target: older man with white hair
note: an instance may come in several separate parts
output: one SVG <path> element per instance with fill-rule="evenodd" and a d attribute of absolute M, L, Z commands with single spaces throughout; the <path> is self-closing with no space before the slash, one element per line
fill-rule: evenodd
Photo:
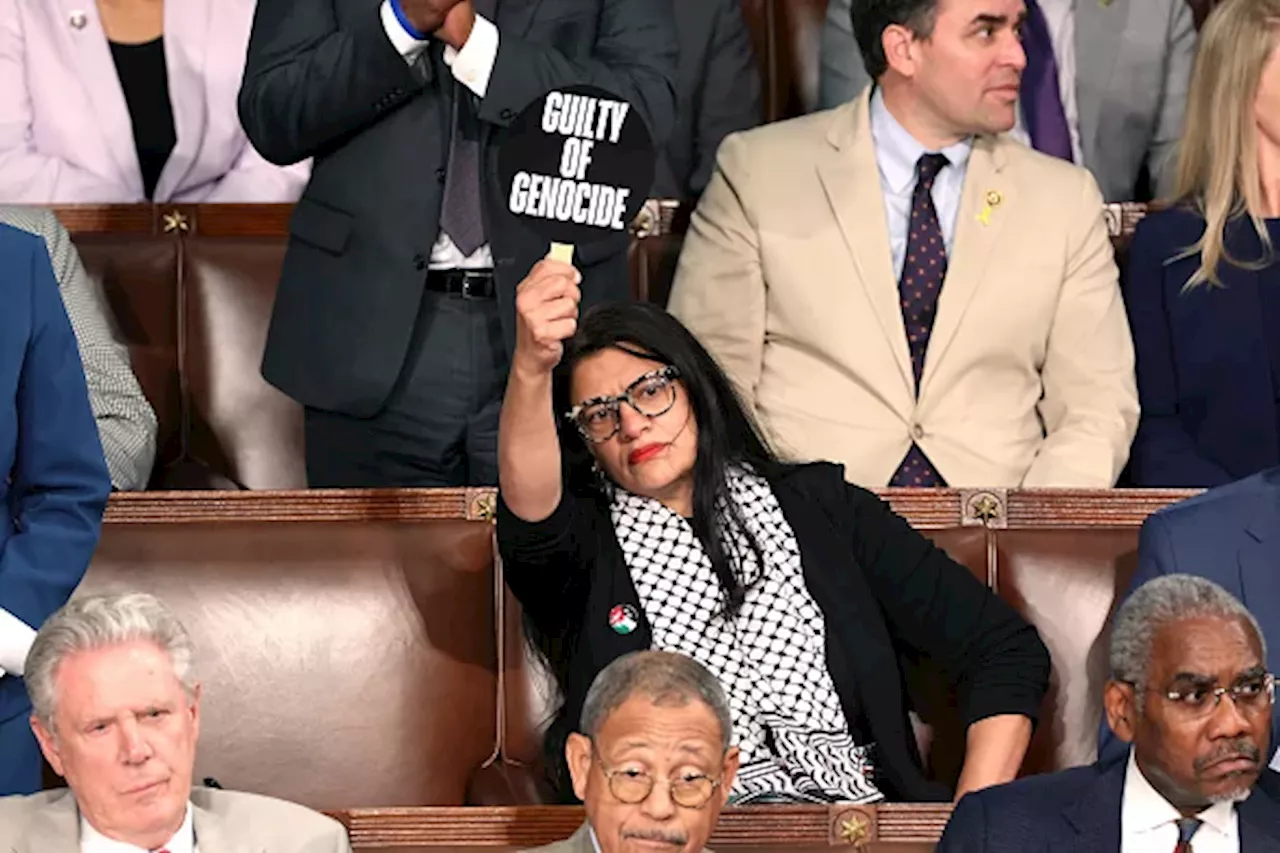
<path fill-rule="evenodd" d="M 34 706 L 30 722 L 46 758 L 71 789 L 0 799 L 0 850 L 21 853 L 209 853 L 251 848 L 256 853 L 350 853 L 346 831 L 336 821 L 297 805 L 257 795 L 191 787 L 200 719 L 200 687 L 192 673 L 193 646 L 183 626 L 159 600 L 145 593 L 77 598 L 55 613 L 39 630 L 26 661 L 26 684 Z"/>

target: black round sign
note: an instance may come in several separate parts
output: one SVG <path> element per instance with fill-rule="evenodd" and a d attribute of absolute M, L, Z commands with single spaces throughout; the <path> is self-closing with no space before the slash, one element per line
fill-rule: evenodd
<path fill-rule="evenodd" d="M 498 169 L 507 209 L 548 242 L 583 245 L 625 233 L 646 199 L 653 181 L 655 156 L 651 137 L 643 119 L 628 102 L 596 87 L 580 86 L 554 90 L 533 102 L 512 122 L 498 153 Z"/>

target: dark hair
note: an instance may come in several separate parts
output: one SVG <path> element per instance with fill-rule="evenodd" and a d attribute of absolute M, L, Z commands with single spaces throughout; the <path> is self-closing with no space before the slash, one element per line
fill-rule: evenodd
<path fill-rule="evenodd" d="M 607 303 L 592 308 L 581 318 L 577 334 L 568 341 L 552 389 L 568 488 L 577 493 L 594 490 L 607 494 L 613 485 L 596 473 L 590 452 L 574 425 L 561 416 L 571 408 L 570 388 L 574 369 L 584 358 L 613 347 L 659 364 L 676 366 L 698 430 L 694 475 L 692 528 L 704 548 L 721 588 L 726 612 L 733 615 L 742 604 L 745 588 L 726 545 L 728 524 L 745 534 L 758 560 L 762 555 L 758 543 L 747 533 L 740 509 L 728 499 L 727 470 L 731 465 L 744 465 L 767 477 L 781 465 L 725 373 L 698 341 L 678 320 L 656 305 L 645 303 Z"/>
<path fill-rule="evenodd" d="M 883 32 L 891 25 L 906 26 L 917 38 L 927 38 L 932 34 L 938 0 L 851 0 L 851 21 L 852 31 L 862 56 L 865 69 L 873 81 L 877 81 L 889 67 L 883 44 Z"/>

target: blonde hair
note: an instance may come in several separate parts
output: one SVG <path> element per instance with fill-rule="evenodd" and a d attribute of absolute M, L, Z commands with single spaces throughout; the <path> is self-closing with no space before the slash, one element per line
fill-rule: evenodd
<path fill-rule="evenodd" d="M 1201 265 L 1184 286 L 1189 289 L 1203 283 L 1222 286 L 1217 271 L 1220 260 L 1244 268 L 1260 268 L 1270 263 L 1273 247 L 1262 216 L 1263 199 L 1258 168 L 1258 138 L 1254 110 L 1262 72 L 1275 46 L 1275 29 L 1280 23 L 1280 0 L 1226 0 L 1211 12 L 1201 32 L 1192 74 L 1182 139 L 1179 146 L 1175 198 L 1192 203 L 1207 223 L 1203 236 L 1178 258 L 1200 254 Z M 1263 244 L 1264 259 L 1245 262 L 1231 257 L 1225 246 L 1225 233 L 1230 220 L 1248 215 Z"/>

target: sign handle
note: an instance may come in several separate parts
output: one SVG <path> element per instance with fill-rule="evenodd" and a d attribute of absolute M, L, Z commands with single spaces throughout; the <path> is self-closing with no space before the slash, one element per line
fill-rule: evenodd
<path fill-rule="evenodd" d="M 570 244 L 552 242 L 548 256 L 548 258 L 568 264 L 573 264 L 574 249 L 574 245 Z"/>

